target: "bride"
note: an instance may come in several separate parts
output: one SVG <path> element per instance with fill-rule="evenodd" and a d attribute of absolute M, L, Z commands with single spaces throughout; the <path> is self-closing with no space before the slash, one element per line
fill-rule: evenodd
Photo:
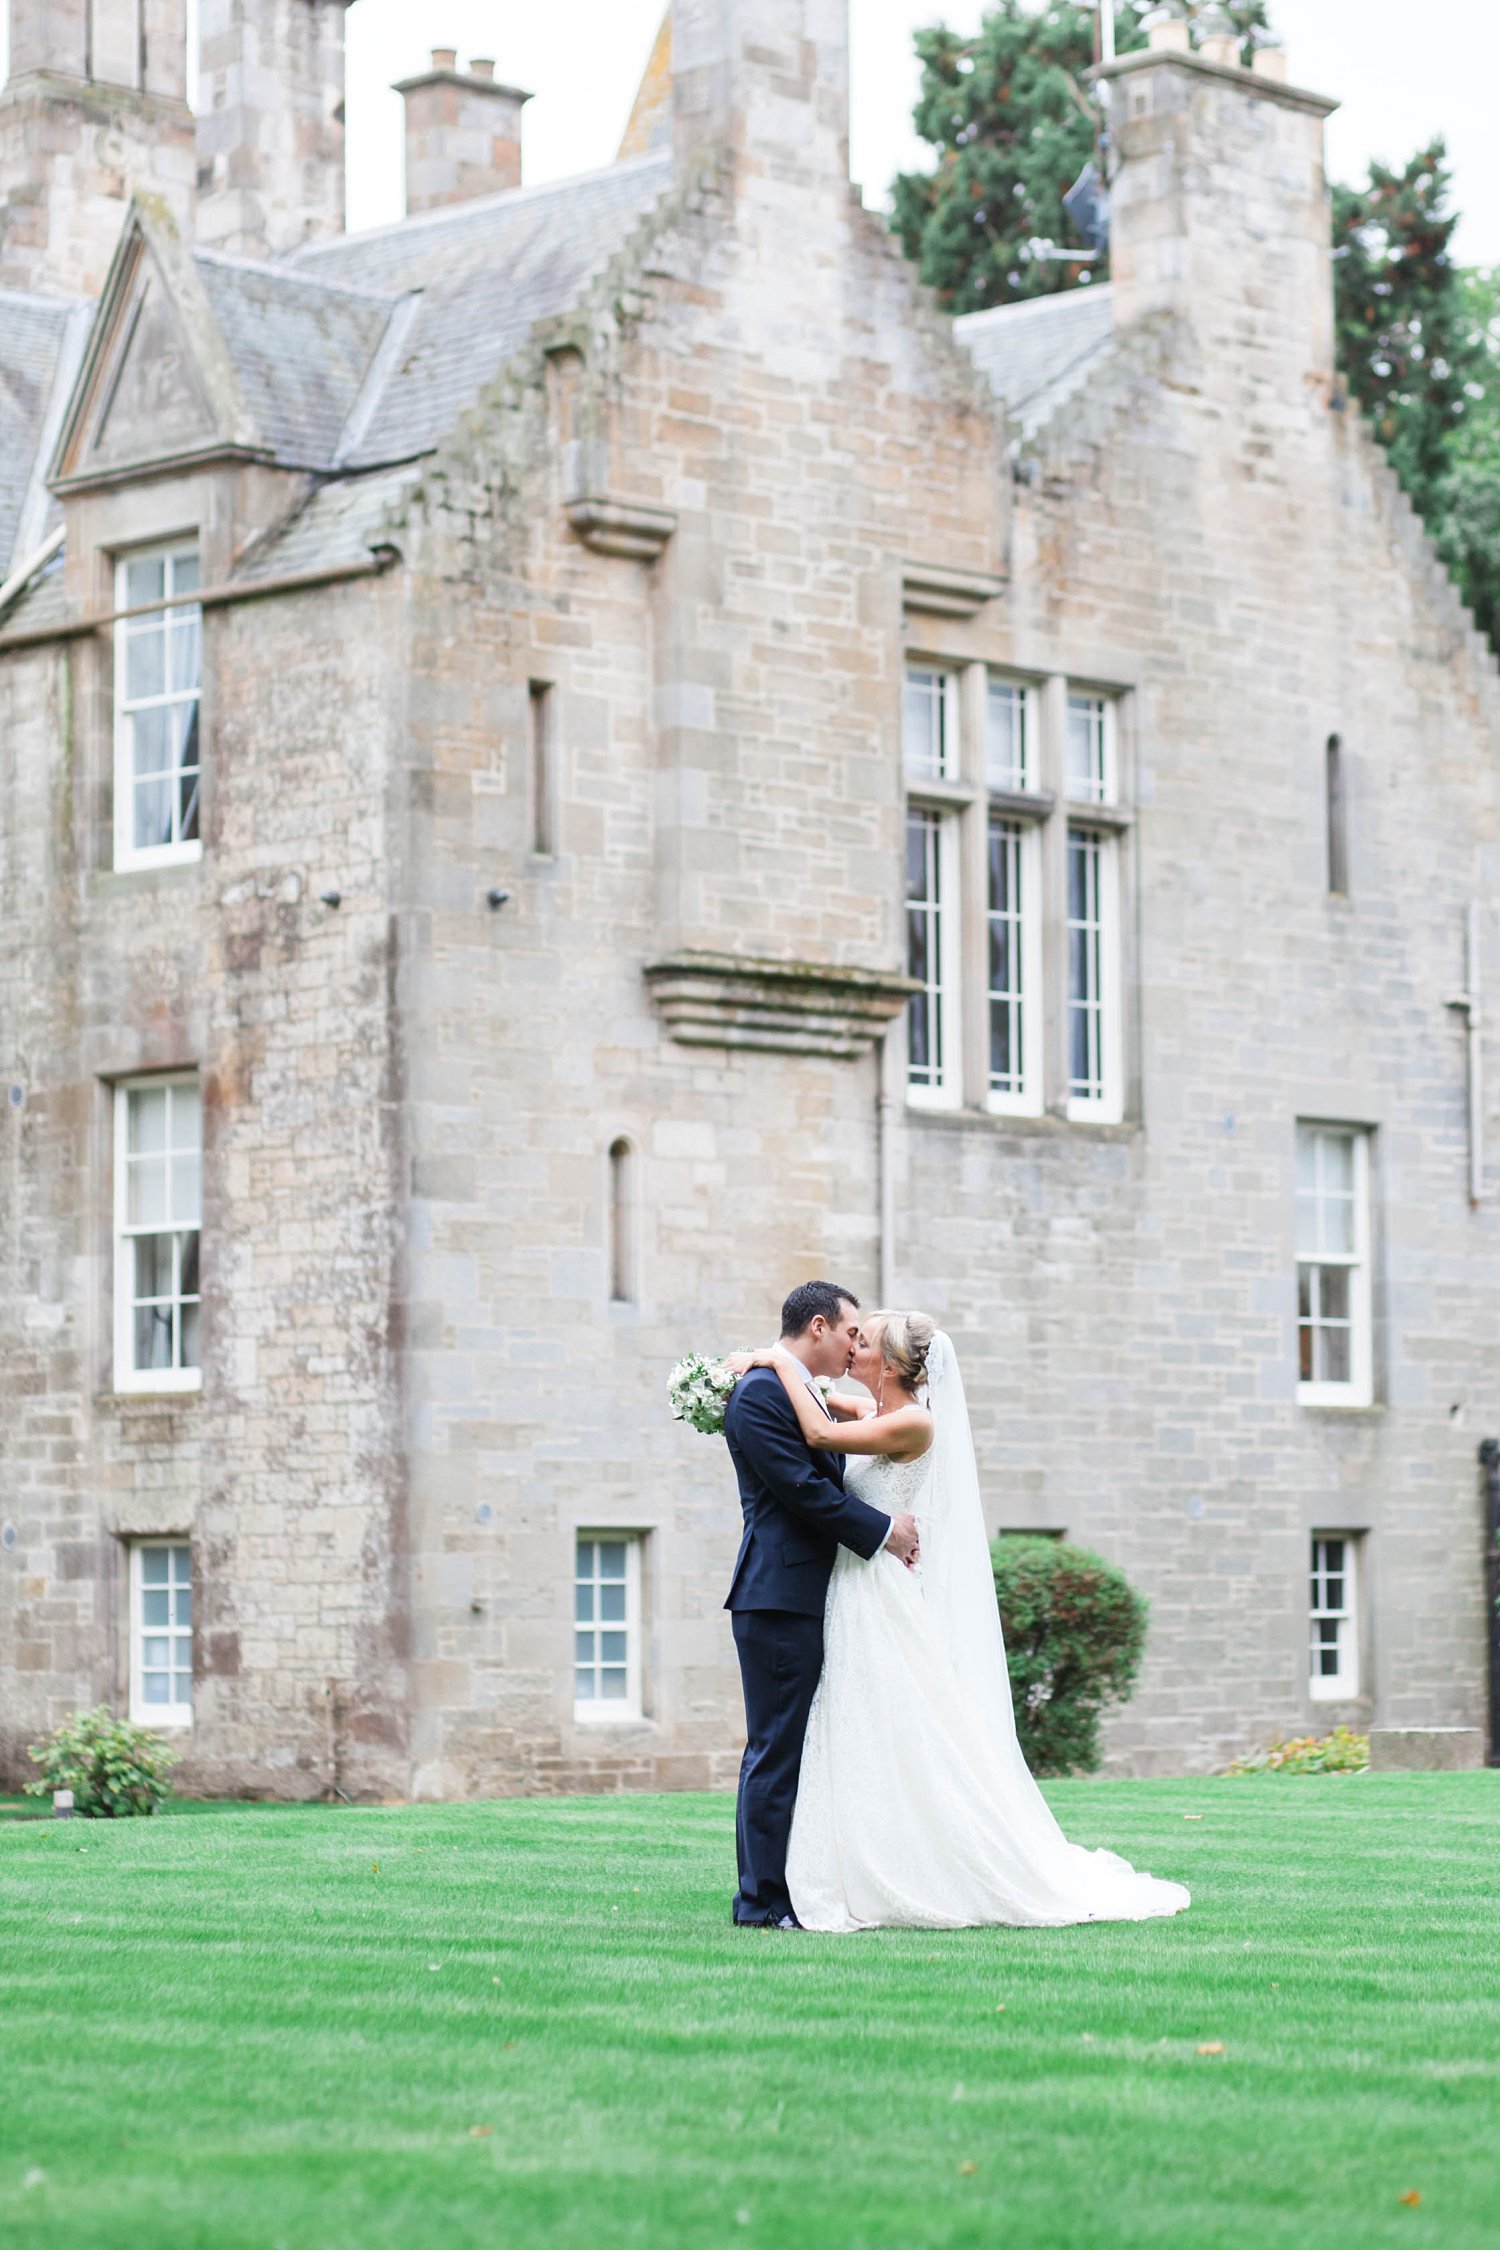
<path fill-rule="evenodd" d="M 840 1546 L 827 1594 L 824 1667 L 808 1721 L 787 1864 L 787 1882 L 798 1920 L 811 1931 L 845 1932 L 873 1926 L 1058 1925 L 1093 1920 L 1132 1920 L 1174 1914 L 1190 1904 L 1186 1888 L 1139 1873 L 1114 1853 L 1075 1846 L 1064 1837 L 1027 1767 L 1018 1742 L 964 1390 L 951 1340 L 920 1313 L 875 1312 L 863 1322 L 849 1367 L 875 1404 L 833 1398 L 836 1422 L 825 1419 L 795 1358 L 781 1344 L 729 1364 L 771 1366 L 781 1378 L 809 1448 L 846 1454 L 845 1488 L 883 1512 L 911 1511 L 919 1523 L 920 1553 L 911 1569 L 883 1550 L 868 1561 Z"/>

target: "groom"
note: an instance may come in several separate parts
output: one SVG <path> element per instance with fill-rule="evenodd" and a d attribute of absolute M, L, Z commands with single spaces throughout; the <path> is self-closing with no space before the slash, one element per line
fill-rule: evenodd
<path fill-rule="evenodd" d="M 742 1676 L 748 1738 L 740 1773 L 737 1819 L 738 1888 L 732 1907 L 736 1924 L 799 1928 L 786 1885 L 786 1860 L 805 1731 L 823 1660 L 823 1616 L 827 1589 L 838 1545 L 846 1545 L 867 1560 L 885 1546 L 906 1563 L 917 1553 L 917 1524 L 910 1514 L 886 1515 L 843 1491 L 843 1455 L 809 1448 L 776 1371 L 761 1367 L 747 1372 L 729 1397 L 724 1430 L 738 1479 L 745 1528 L 728 1600 Z M 858 1301 L 847 1288 L 814 1280 L 793 1289 L 782 1308 L 781 1343 L 796 1357 L 821 1408 L 817 1379 L 847 1374 L 858 1329 Z"/>

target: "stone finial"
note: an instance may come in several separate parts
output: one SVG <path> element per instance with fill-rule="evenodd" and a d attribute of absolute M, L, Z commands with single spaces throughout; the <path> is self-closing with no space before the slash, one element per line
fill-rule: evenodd
<path fill-rule="evenodd" d="M 1238 67 L 1241 60 L 1241 38 L 1225 8 L 1216 1 L 1202 10 L 1198 19 L 1198 51 L 1205 60 L 1222 67 Z"/>
<path fill-rule="evenodd" d="M 409 215 L 519 187 L 522 174 L 522 110 L 531 95 L 496 81 L 494 60 L 480 57 L 465 72 L 458 69 L 456 49 L 434 49 L 432 69 L 396 84 L 405 101 L 406 209 Z"/>
<path fill-rule="evenodd" d="M 1272 45 L 1261 45 L 1254 51 L 1251 68 L 1259 75 L 1275 83 L 1284 84 L 1289 81 L 1289 67 L 1287 53 L 1279 47 Z"/>
<path fill-rule="evenodd" d="M 1162 0 L 1162 4 L 1142 19 L 1150 48 L 1161 51 L 1191 51 L 1191 38 L 1185 0 Z"/>

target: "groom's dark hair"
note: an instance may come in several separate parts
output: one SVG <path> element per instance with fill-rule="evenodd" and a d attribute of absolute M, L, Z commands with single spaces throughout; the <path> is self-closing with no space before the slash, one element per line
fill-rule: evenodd
<path fill-rule="evenodd" d="M 794 1338 L 804 1335 L 815 1318 L 821 1317 L 831 1326 L 837 1326 L 841 1305 L 847 1302 L 858 1310 L 859 1300 L 851 1289 L 827 1281 L 813 1280 L 795 1287 L 784 1301 L 781 1316 L 781 1335 Z"/>

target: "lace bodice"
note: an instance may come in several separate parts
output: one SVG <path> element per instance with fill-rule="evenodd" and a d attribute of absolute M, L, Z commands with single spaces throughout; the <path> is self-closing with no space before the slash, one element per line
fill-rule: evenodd
<path fill-rule="evenodd" d="M 889 1456 L 848 1456 L 845 1471 L 845 1489 L 862 1501 L 889 1514 L 906 1511 L 920 1518 L 926 1511 L 933 1455 L 931 1450 L 914 1461 L 900 1462 Z"/>

